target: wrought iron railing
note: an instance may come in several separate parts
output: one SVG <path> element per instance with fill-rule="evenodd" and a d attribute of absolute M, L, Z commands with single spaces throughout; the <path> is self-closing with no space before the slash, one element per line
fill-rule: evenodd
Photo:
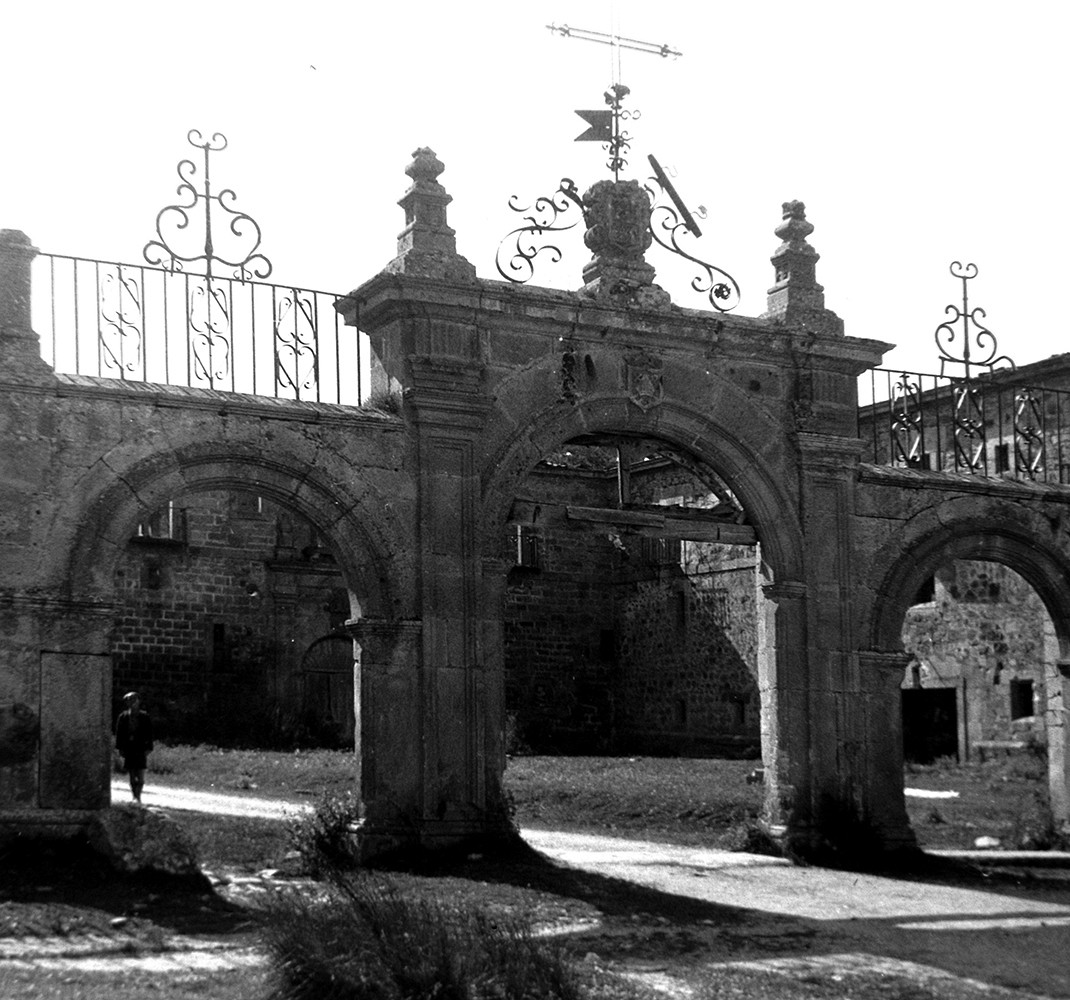
<path fill-rule="evenodd" d="M 969 379 L 875 368 L 859 379 L 858 435 L 866 444 L 864 459 L 873 463 L 933 471 L 966 473 L 1070 484 L 1070 390 L 1032 386 L 1011 368 Z"/>
<path fill-rule="evenodd" d="M 367 394 L 367 356 L 356 330 L 346 326 L 334 307 L 338 294 L 250 280 L 196 274 L 175 270 L 41 253 L 34 263 L 33 324 L 41 339 L 43 357 L 59 372 L 333 403 L 359 405 Z"/>

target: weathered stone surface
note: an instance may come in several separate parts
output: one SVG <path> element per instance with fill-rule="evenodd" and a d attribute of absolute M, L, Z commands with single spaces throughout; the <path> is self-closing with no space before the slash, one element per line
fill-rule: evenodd
<path fill-rule="evenodd" d="M 98 811 L 90 822 L 88 836 L 90 846 L 120 872 L 128 874 L 155 873 L 186 877 L 197 877 L 201 875 L 196 849 L 188 834 L 174 820 L 162 813 L 131 804 L 125 804 Z"/>

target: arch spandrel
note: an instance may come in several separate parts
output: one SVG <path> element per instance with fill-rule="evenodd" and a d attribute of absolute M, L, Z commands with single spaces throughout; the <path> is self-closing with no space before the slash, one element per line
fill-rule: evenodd
<path fill-rule="evenodd" d="M 1054 623 L 1062 651 L 1070 653 L 1070 534 L 1055 532 L 1050 510 L 1018 503 L 995 501 L 980 505 L 975 497 L 950 499 L 911 517 L 896 533 L 896 537 L 873 554 L 866 590 L 870 604 L 863 630 L 871 649 L 894 651 L 901 650 L 900 634 L 905 614 L 920 586 L 943 565 L 955 559 L 1003 563 L 1024 578 L 1042 599 Z"/>
<path fill-rule="evenodd" d="M 95 597 L 111 592 L 113 571 L 136 526 L 146 513 L 167 502 L 199 492 L 222 490 L 255 493 L 292 510 L 313 524 L 331 544 L 344 576 L 363 614 L 390 617 L 406 614 L 401 595 L 412 591 L 405 576 L 412 575 L 410 560 L 397 554 L 411 551 L 411 541 L 385 497 L 354 469 L 347 467 L 350 481 L 343 487 L 336 477 L 327 476 L 321 467 L 277 451 L 270 457 L 234 449 L 225 452 L 216 442 L 148 456 L 119 471 L 78 509 L 79 529 L 70 546 L 55 546 L 56 554 L 67 561 L 55 571 L 66 580 L 71 596 L 91 595 Z"/>

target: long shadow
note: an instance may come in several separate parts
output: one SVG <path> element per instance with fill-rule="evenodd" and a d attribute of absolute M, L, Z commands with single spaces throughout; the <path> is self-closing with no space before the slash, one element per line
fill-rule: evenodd
<path fill-rule="evenodd" d="M 598 924 L 565 932 L 569 947 L 581 953 L 591 949 L 606 957 L 626 959 L 686 954 L 691 962 L 747 961 L 789 957 L 799 960 L 847 952 L 920 963 L 955 975 L 1009 988 L 1026 988 L 1059 997 L 1070 997 L 1070 927 L 1039 926 L 1045 915 L 1012 904 L 967 929 L 955 930 L 955 924 L 979 918 L 969 913 L 820 920 L 719 903 L 656 889 L 617 877 L 559 863 L 521 842 L 508 851 L 480 856 L 458 856 L 420 864 L 395 863 L 388 870 L 426 877 L 445 877 L 528 889 L 587 904 L 601 915 Z M 893 882 L 915 882 L 994 894 L 1010 899 L 1043 899 L 1070 905 L 1070 882 L 989 873 L 968 864 L 922 855 L 909 868 L 901 865 L 866 873 Z M 1020 916 L 1030 922 L 1018 932 L 999 924 Z M 656 928 L 645 936 L 633 932 L 640 927 Z"/>
<path fill-rule="evenodd" d="M 227 935 L 247 928 L 251 918 L 250 912 L 219 897 L 205 878 L 182 878 L 164 875 L 120 875 L 84 844 L 77 842 L 66 844 L 14 844 L 0 852 L 0 934 L 74 935 L 86 931 L 110 932 L 113 918 L 129 917 L 127 931 L 143 929 L 145 922 L 177 933 L 191 935 Z M 32 904 L 18 913 L 5 913 L 4 903 Z M 79 911 L 73 923 L 71 917 L 75 910 Z"/>

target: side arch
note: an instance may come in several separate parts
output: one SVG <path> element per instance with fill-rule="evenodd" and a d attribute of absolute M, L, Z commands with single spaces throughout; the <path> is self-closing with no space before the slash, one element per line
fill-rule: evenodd
<path fill-rule="evenodd" d="M 975 501 L 954 501 L 941 506 L 938 524 L 926 518 L 913 527 L 909 521 L 903 536 L 877 554 L 869 583 L 872 603 L 867 632 L 871 650 L 901 651 L 900 633 L 905 615 L 921 585 L 943 564 L 957 560 L 997 562 L 1007 566 L 1025 579 L 1039 595 L 1054 624 L 1062 659 L 1070 659 L 1070 557 L 1050 543 L 1052 529 L 1049 520 L 1042 513 L 1017 507 L 978 513 Z"/>

